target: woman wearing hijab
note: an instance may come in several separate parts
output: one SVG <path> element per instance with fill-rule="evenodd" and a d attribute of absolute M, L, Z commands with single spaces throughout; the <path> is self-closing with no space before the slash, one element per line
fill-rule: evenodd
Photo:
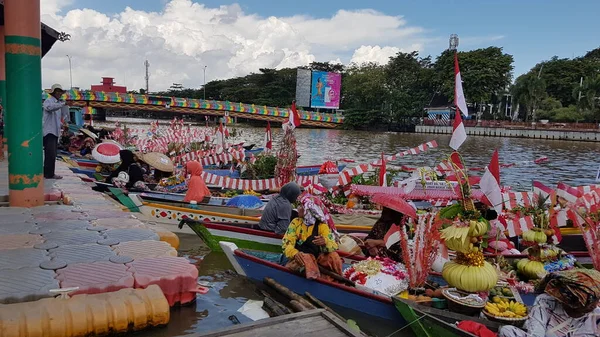
<path fill-rule="evenodd" d="M 139 165 L 135 163 L 135 157 L 132 151 L 126 150 L 121 150 L 119 153 L 121 159 L 121 163 L 118 168 L 109 175 L 106 179 L 106 183 L 109 183 L 128 188 L 137 187 L 144 189 L 143 182 L 143 172 Z"/>
<path fill-rule="evenodd" d="M 211 195 L 209 190 L 205 183 L 205 182 L 201 175 L 203 171 L 203 167 L 199 162 L 195 161 L 189 161 L 186 165 L 186 170 L 191 176 L 188 185 L 188 189 L 184 198 L 184 202 L 189 202 L 193 201 L 200 202 L 207 196 Z"/>
<path fill-rule="evenodd" d="M 527 332 L 513 326 L 505 326 L 500 329 L 499 337 L 595 337 L 600 336 L 600 310 L 598 306 L 600 298 L 600 274 L 597 270 L 585 269 L 574 269 L 565 271 L 548 274 L 539 285 L 538 289 L 544 292 L 537 297 L 524 327 Z"/>
<path fill-rule="evenodd" d="M 338 245 L 335 238 L 334 232 L 328 223 L 328 213 L 314 197 L 308 194 L 305 194 L 300 197 L 300 204 L 298 208 L 298 218 L 292 220 L 283 238 L 282 248 L 285 256 L 289 261 L 286 265 L 288 269 L 298 272 L 304 270 L 308 279 L 314 279 L 324 277 L 320 274 L 319 267 L 320 266 L 338 274 L 342 274 L 342 261 L 340 257 L 336 252 Z"/>
<path fill-rule="evenodd" d="M 261 229 L 274 232 L 277 234 L 283 235 L 286 231 L 290 223 L 292 214 L 292 203 L 296 202 L 297 199 L 301 192 L 300 187 L 294 182 L 290 182 L 282 187 L 280 193 L 271 199 L 264 208 L 259 225 Z"/>
<path fill-rule="evenodd" d="M 365 245 L 363 252 L 366 256 L 375 257 L 375 256 L 386 257 L 400 262 L 400 244 L 397 243 L 386 249 L 384 238 L 386 234 L 390 229 L 393 224 L 399 225 L 404 222 L 404 215 L 401 213 L 389 208 L 384 207 L 381 216 L 373 226 L 365 240 Z"/>

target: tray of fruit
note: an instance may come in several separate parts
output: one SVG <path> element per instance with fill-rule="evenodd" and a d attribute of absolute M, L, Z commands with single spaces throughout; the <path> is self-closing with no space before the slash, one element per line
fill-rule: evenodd
<path fill-rule="evenodd" d="M 512 301 L 504 300 L 497 303 L 487 302 L 483 310 L 484 315 L 491 320 L 506 324 L 517 326 L 522 326 L 528 317 L 527 308 L 524 304 L 518 302 Z"/>
<path fill-rule="evenodd" d="M 515 297 L 511 289 L 507 287 L 503 287 L 497 286 L 489 291 L 489 297 L 494 303 L 498 303 L 499 302 L 493 300 L 497 297 L 498 298 L 515 299 Z"/>

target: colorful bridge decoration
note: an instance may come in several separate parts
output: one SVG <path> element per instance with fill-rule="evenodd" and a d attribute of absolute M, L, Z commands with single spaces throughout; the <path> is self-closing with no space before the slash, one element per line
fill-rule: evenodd
<path fill-rule="evenodd" d="M 289 113 L 287 108 L 271 107 L 223 101 L 193 99 L 135 94 L 127 94 L 108 92 L 98 92 L 74 90 L 70 90 L 65 93 L 64 99 L 70 102 L 70 105 L 75 106 L 99 108 L 115 108 L 160 111 L 171 111 L 183 113 L 192 113 L 210 115 L 225 116 L 284 122 L 288 119 Z M 300 110 L 299 114 L 303 124 L 310 126 L 316 126 L 333 128 L 343 123 L 343 116 L 310 112 Z M 47 98 L 49 93 L 43 92 L 42 99 Z"/>

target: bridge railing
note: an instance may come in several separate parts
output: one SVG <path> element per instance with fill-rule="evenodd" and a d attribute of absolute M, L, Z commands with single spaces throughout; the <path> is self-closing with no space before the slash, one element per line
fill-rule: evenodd
<path fill-rule="evenodd" d="M 600 124 L 590 123 L 572 123 L 550 122 L 544 122 L 546 123 L 538 122 L 534 123 L 530 122 L 499 121 L 487 120 L 482 120 L 478 122 L 474 119 L 463 120 L 465 127 L 473 127 L 477 126 L 479 127 L 502 128 L 523 128 L 530 129 L 553 130 L 562 130 L 566 131 L 573 130 L 581 131 L 588 130 L 598 131 L 600 128 Z M 432 126 L 453 126 L 453 120 L 447 120 L 431 118 L 423 118 L 423 125 Z"/>
<path fill-rule="evenodd" d="M 228 111 L 233 112 L 287 118 L 289 117 L 289 110 L 285 108 L 263 106 L 252 104 L 237 103 L 225 101 L 207 100 L 158 96 L 144 95 L 139 94 L 85 91 L 77 90 L 69 90 L 65 92 L 64 99 L 70 101 L 93 101 L 144 105 L 163 106 L 166 108 L 175 107 L 221 111 L 226 112 Z M 299 113 L 301 119 L 305 120 L 339 124 L 343 123 L 344 117 L 336 114 L 326 114 L 301 110 Z M 42 99 L 46 99 L 50 95 L 46 92 L 42 92 Z"/>

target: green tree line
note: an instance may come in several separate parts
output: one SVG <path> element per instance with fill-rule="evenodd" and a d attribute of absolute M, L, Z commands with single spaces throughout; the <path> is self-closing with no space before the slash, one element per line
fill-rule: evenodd
<path fill-rule="evenodd" d="M 503 52 L 502 48 L 493 46 L 458 53 L 464 91 L 471 113 L 481 112 L 480 117 L 487 119 L 535 120 L 544 119 L 555 121 L 597 121 L 600 116 L 600 47 L 581 57 L 566 59 L 553 58 L 539 63 L 527 73 L 518 77 L 513 83 L 513 56 Z M 407 123 L 413 123 L 424 116 L 424 108 L 430 106 L 450 106 L 454 98 L 454 52 L 446 50 L 434 59 L 430 56 L 423 57 L 416 52 L 407 53 L 399 52 L 384 65 L 372 63 L 343 65 L 319 62 L 308 64 L 309 69 L 342 73 L 342 88 L 340 109 L 344 111 L 345 120 L 344 127 L 355 129 L 386 128 Z M 207 82 L 206 88 L 192 89 L 174 85 L 167 91 L 155 94 L 168 96 L 210 99 L 280 107 L 287 107 L 295 97 L 297 68 L 272 69 L 262 68 L 258 72 L 241 77 Z M 512 95 L 513 116 L 504 116 L 507 95 Z"/>

